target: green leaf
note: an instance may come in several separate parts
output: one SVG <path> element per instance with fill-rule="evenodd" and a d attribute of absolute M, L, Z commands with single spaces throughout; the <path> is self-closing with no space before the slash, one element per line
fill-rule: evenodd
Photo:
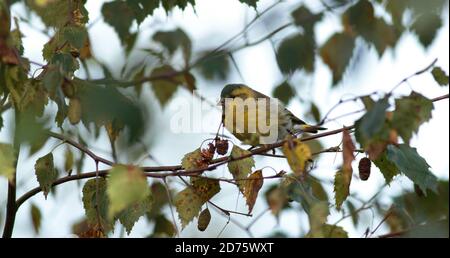
<path fill-rule="evenodd" d="M 38 234 L 40 230 L 41 224 L 42 215 L 40 210 L 35 204 L 31 204 L 30 213 L 32 221 L 33 228 L 36 234 Z"/>
<path fill-rule="evenodd" d="M 294 21 L 296 25 L 301 27 L 305 30 L 305 34 L 310 34 L 310 36 L 314 36 L 314 25 L 319 21 L 322 19 L 322 14 L 313 14 L 306 6 L 302 5 L 301 6 L 292 12 L 291 15 L 294 19 Z"/>
<path fill-rule="evenodd" d="M 51 60 L 56 50 L 64 43 L 60 42 L 60 34 L 56 32 L 55 36 L 50 39 L 44 46 L 42 50 L 42 55 L 44 59 L 44 60 L 49 61 Z"/>
<path fill-rule="evenodd" d="M 428 191 L 427 196 L 419 196 L 413 191 L 404 191 L 393 199 L 393 204 L 389 210 L 393 214 L 391 222 L 388 218 L 388 222 L 392 232 L 396 232 L 409 229 L 414 228 L 418 225 L 429 225 L 437 221 L 446 223 L 447 225 L 421 232 L 411 232 L 404 237 L 438 237 L 438 235 L 442 234 L 447 237 L 449 233 L 448 225 L 449 203 L 449 181 L 439 181 L 437 187 L 437 192 Z"/>
<path fill-rule="evenodd" d="M 309 215 L 310 231 L 310 237 L 323 237 L 323 233 L 322 229 L 324 224 L 326 223 L 329 212 L 328 203 L 324 201 L 319 201 L 314 203 L 311 207 Z"/>
<path fill-rule="evenodd" d="M 165 78 L 158 80 L 152 81 L 152 88 L 160 104 L 164 107 L 172 97 L 178 89 L 178 85 L 182 83 L 177 79 L 175 73 L 177 72 L 170 66 L 165 65 L 161 67 L 155 68 L 152 72 L 150 76 L 153 77 L 175 74 L 172 76 L 167 76 L 170 78 Z"/>
<path fill-rule="evenodd" d="M 117 33 L 122 43 L 126 42 L 127 38 L 131 35 L 130 34 L 129 30 L 135 18 L 135 15 L 132 8 L 124 1 L 115 1 L 111 2 L 104 3 L 101 9 L 102 14 L 105 21 L 107 23 L 113 27 Z"/>
<path fill-rule="evenodd" d="M 342 227 L 334 225 L 324 225 L 323 230 L 324 237 L 329 238 L 348 238 L 348 234 Z"/>
<path fill-rule="evenodd" d="M 426 13 L 419 16 L 412 25 L 411 29 L 418 37 L 420 42 L 424 47 L 428 47 L 432 43 L 436 36 L 438 30 L 442 25 L 442 21 L 440 15 L 432 13 Z"/>
<path fill-rule="evenodd" d="M 389 145 L 387 149 L 387 155 L 388 159 L 396 165 L 403 174 L 404 174 L 411 180 L 420 187 L 420 188 L 425 194 L 427 189 L 430 189 L 437 192 L 437 179 L 435 175 L 429 170 L 430 167 L 425 160 L 417 152 L 416 148 L 411 147 L 406 144 L 401 144 L 397 146 Z"/>
<path fill-rule="evenodd" d="M 109 179 L 107 185 L 107 194 L 110 200 L 109 215 L 111 217 L 124 210 L 131 207 L 137 203 L 139 203 L 146 199 L 150 195 L 150 190 L 147 184 L 147 181 L 145 176 L 141 169 L 132 166 L 116 165 L 109 171 Z"/>
<path fill-rule="evenodd" d="M 153 201 L 153 198 L 151 194 L 148 194 L 148 196 L 142 200 L 135 203 L 131 205 L 127 208 L 118 214 L 118 218 L 120 222 L 125 228 L 127 232 L 127 234 L 130 234 L 132 229 L 134 225 L 139 219 L 141 217 L 151 210 Z"/>
<path fill-rule="evenodd" d="M 55 53 L 52 58 L 50 62 L 60 68 L 63 73 L 67 76 L 71 77 L 72 74 L 73 76 L 73 72 L 77 70 L 79 66 L 78 60 L 73 57 L 72 54 L 68 53 Z"/>
<path fill-rule="evenodd" d="M 92 227 L 100 226 L 104 231 L 108 231 L 113 228 L 114 225 L 112 220 L 108 217 L 109 203 L 109 199 L 107 193 L 107 183 L 105 178 L 101 177 L 88 180 L 84 185 L 82 191 L 83 194 L 82 199 L 84 209 L 88 224 Z"/>
<path fill-rule="evenodd" d="M 10 39 L 12 44 L 17 50 L 19 55 L 22 56 L 23 56 L 24 52 L 23 42 L 22 41 L 23 35 L 20 29 L 20 27 L 19 22 L 17 17 L 14 17 L 14 20 L 16 28 L 10 32 Z M 22 61 L 27 62 L 26 59 L 22 59 Z"/>
<path fill-rule="evenodd" d="M 191 187 L 187 187 L 176 195 L 174 198 L 174 204 L 178 214 L 180 221 L 181 219 L 182 228 L 185 228 L 199 213 L 201 209 L 203 202 L 200 196 L 196 194 L 194 189 Z"/>
<path fill-rule="evenodd" d="M 17 109 L 21 111 L 33 113 L 37 117 L 42 117 L 44 113 L 44 109 L 48 102 L 48 95 L 42 84 L 39 81 L 33 80 L 25 82 L 25 86 L 20 103 L 17 105 Z"/>
<path fill-rule="evenodd" d="M 355 46 L 355 38 L 343 33 L 336 33 L 328 39 L 326 43 L 320 48 L 320 55 L 325 64 L 332 70 L 333 76 L 332 82 L 334 86 L 341 81 L 349 63 L 353 55 L 353 51 Z"/>
<path fill-rule="evenodd" d="M 447 72 L 443 71 L 441 67 L 434 67 L 431 72 L 436 82 L 441 86 L 445 86 L 449 84 L 449 76 L 445 73 Z"/>
<path fill-rule="evenodd" d="M 60 88 L 63 83 L 64 77 L 61 73 L 58 66 L 54 65 L 50 65 L 45 71 L 44 73 L 45 73 L 42 80 L 44 86 L 47 90 L 50 95 L 51 96 L 55 96 L 57 89 Z"/>
<path fill-rule="evenodd" d="M 334 225 L 333 225 L 326 224 L 322 226 L 321 232 L 322 237 L 327 238 L 348 238 L 348 234 L 342 227 Z M 312 236 L 308 233 L 307 237 L 315 237 L 313 236 Z"/>
<path fill-rule="evenodd" d="M 320 181 L 313 177 L 314 176 L 309 175 L 307 179 L 307 183 L 311 186 L 311 190 L 314 197 L 321 201 L 325 201 L 328 202 L 328 195 Z"/>
<path fill-rule="evenodd" d="M 313 72 L 314 68 L 315 58 L 315 50 L 316 46 L 313 38 L 299 34 L 284 39 L 278 48 L 277 55 L 277 62 L 280 69 L 284 74 L 290 74 L 298 70 L 304 70 L 309 73 Z"/>
<path fill-rule="evenodd" d="M 352 177 L 352 173 L 348 171 L 340 170 L 335 174 L 334 183 L 335 201 L 337 210 L 340 210 L 343 203 L 347 198 L 350 192 L 350 185 Z"/>
<path fill-rule="evenodd" d="M 377 18 L 374 22 L 373 28 L 368 39 L 367 40 L 372 43 L 375 47 L 380 57 L 382 56 L 385 51 L 388 47 L 394 47 L 399 39 L 399 35 L 394 26 L 388 25 L 385 20 L 381 18 Z"/>
<path fill-rule="evenodd" d="M 87 32 L 85 28 L 78 26 L 66 26 L 61 29 L 62 36 L 63 35 L 65 40 L 73 47 L 77 49 L 81 49 L 84 45 L 86 40 L 87 40 Z"/>
<path fill-rule="evenodd" d="M 203 203 L 207 202 L 208 201 L 215 195 L 220 192 L 220 185 L 218 180 L 216 180 L 200 177 L 191 177 L 192 186 L 194 190 L 195 194 L 197 194 L 200 198 Z"/>
<path fill-rule="evenodd" d="M 130 98 L 119 91 L 116 87 L 108 84 L 104 87 L 77 79 L 73 81 L 77 89 L 77 96 L 81 102 L 81 109 L 90 112 L 82 112 L 82 122 L 87 125 L 92 122 L 98 127 L 101 127 L 110 124 L 116 125 L 116 128 L 127 128 L 129 131 L 127 139 L 130 143 L 136 142 L 141 137 L 145 127 L 143 115 L 143 107 L 134 99 Z"/>
<path fill-rule="evenodd" d="M 43 1 L 27 0 L 26 3 L 29 7 L 37 13 L 42 20 L 46 26 L 59 27 L 63 26 L 70 20 L 72 11 L 71 6 L 75 6 L 71 1 L 63 0 L 47 1 Z M 87 21 L 87 12 L 83 6 L 79 13 L 83 16 L 81 20 L 85 24 Z"/>
<path fill-rule="evenodd" d="M 163 47 L 167 49 L 170 55 L 173 55 L 177 49 L 181 48 L 183 52 L 184 59 L 186 64 L 188 64 L 190 59 L 191 55 L 192 44 L 190 39 L 186 32 L 179 28 L 169 31 L 160 31 L 156 32 L 153 36 L 153 40 L 160 43 Z"/>
<path fill-rule="evenodd" d="M 312 116 L 312 118 L 313 118 L 315 122 L 319 123 L 321 120 L 321 115 L 320 110 L 316 104 L 315 103 L 311 103 L 310 109 L 308 113 L 308 115 Z"/>
<path fill-rule="evenodd" d="M 389 106 L 388 99 L 384 98 L 375 103 L 370 108 L 366 107 L 367 111 L 362 117 L 355 122 L 355 137 L 358 142 L 363 146 L 368 146 L 371 140 L 377 136 L 381 134 L 385 124 L 386 116 L 386 111 Z"/>
<path fill-rule="evenodd" d="M 280 100 L 283 104 L 288 105 L 288 104 L 290 101 L 295 95 L 295 93 L 293 87 L 286 81 L 284 81 L 284 82 L 277 86 L 275 88 L 273 91 L 272 96 Z"/>
<path fill-rule="evenodd" d="M 272 214 L 278 218 L 280 213 L 282 209 L 288 207 L 288 200 L 286 195 L 282 188 L 277 185 L 271 185 L 266 191 L 264 195 L 268 206 L 271 211 Z"/>
<path fill-rule="evenodd" d="M 40 119 L 39 121 L 32 112 L 25 112 L 20 113 L 22 114 L 16 119 L 15 130 L 15 142 L 23 144 L 28 144 L 30 147 L 30 155 L 34 154 L 34 153 L 42 148 L 48 139 L 47 129 L 43 126 L 47 121 Z"/>
<path fill-rule="evenodd" d="M 346 31 L 350 33 L 356 33 L 360 35 L 366 39 L 370 38 L 370 35 L 373 28 L 375 18 L 374 13 L 374 8 L 372 4 L 367 0 L 361 0 L 349 8 L 347 10 L 343 15 L 343 20 L 344 26 Z"/>
<path fill-rule="evenodd" d="M 200 168 L 204 168 L 208 167 L 208 164 L 204 162 L 201 152 L 200 148 L 186 154 L 183 158 L 181 162 L 182 167 L 187 170 L 195 169 Z"/>
<path fill-rule="evenodd" d="M 202 75 L 208 80 L 225 80 L 228 78 L 230 70 L 230 63 L 228 54 L 222 51 L 214 52 L 213 51 L 204 53 L 204 57 L 201 61 L 199 65 L 199 69 Z"/>
<path fill-rule="evenodd" d="M 118 34 L 122 44 L 126 46 L 126 52 L 129 53 L 135 42 L 137 37 L 137 33 L 130 33 L 130 28 L 134 21 L 136 21 L 138 25 L 143 22 L 146 17 L 153 14 L 154 10 L 158 8 L 160 4 L 161 0 L 129 0 L 127 1 L 116 1 L 104 3 L 101 10 L 104 18 L 105 22 L 112 26 Z M 163 6 L 169 2 L 174 2 L 172 1 L 163 1 Z M 120 13 L 120 15 L 116 14 Z"/>
<path fill-rule="evenodd" d="M 12 180 L 14 178 L 16 167 L 15 168 L 16 162 L 16 158 L 15 150 L 11 144 L 0 143 L 0 174 L 1 176 L 5 176 L 8 180 Z"/>
<path fill-rule="evenodd" d="M 129 0 L 125 2 L 127 3 L 127 5 L 132 9 L 135 15 L 135 19 L 139 25 L 148 15 L 152 15 L 154 11 L 154 10 L 158 8 L 160 4 L 160 0 Z"/>
<path fill-rule="evenodd" d="M 359 213 L 356 209 L 354 205 L 351 201 L 347 201 L 348 214 L 349 214 L 352 220 L 352 223 L 356 228 L 359 222 Z"/>
<path fill-rule="evenodd" d="M 201 212 L 199 216 L 198 223 L 198 229 L 201 231 L 205 231 L 209 224 L 211 219 L 211 215 L 209 209 L 207 208 Z"/>
<path fill-rule="evenodd" d="M 394 26 L 388 25 L 383 18 L 379 18 L 375 17 L 373 5 L 367 0 L 358 1 L 358 2 L 347 10 L 343 15 L 343 20 L 345 31 L 351 35 L 359 35 L 369 43 L 372 43 L 375 47 L 379 55 L 382 56 L 387 47 L 394 47 L 398 39 L 397 32 Z"/>
<path fill-rule="evenodd" d="M 403 26 L 402 23 L 405 10 L 407 9 L 409 0 L 388 0 L 385 7 L 386 11 L 390 13 L 393 21 L 393 23 L 397 28 L 401 28 Z"/>
<path fill-rule="evenodd" d="M 392 126 L 396 129 L 398 133 L 403 139 L 408 144 L 414 132 L 416 134 L 420 126 L 425 122 L 429 121 L 432 116 L 432 111 L 434 107 L 433 102 L 429 99 L 416 92 L 412 92 L 409 96 L 398 99 L 396 99 L 395 104 L 396 109 L 395 109 L 392 120 Z"/>
<path fill-rule="evenodd" d="M 154 220 L 155 224 L 153 232 L 151 236 L 152 237 L 173 237 L 176 233 L 175 227 L 172 222 L 162 215 L 158 215 Z"/>
<path fill-rule="evenodd" d="M 234 179 L 244 179 L 248 177 L 248 175 L 252 172 L 252 168 L 256 165 L 255 164 L 253 157 L 249 157 L 240 160 L 228 162 L 228 168 Z M 235 145 L 234 145 L 231 152 L 231 158 L 234 159 L 238 158 L 245 155 L 248 155 L 252 152 L 242 149 Z M 245 180 L 238 180 L 237 183 L 239 188 L 241 192 L 244 192 L 245 182 Z"/>
<path fill-rule="evenodd" d="M 77 98 L 73 98 L 71 99 L 70 99 L 68 108 L 67 113 L 67 117 L 72 125 L 74 125 L 78 124 L 81 119 L 82 113 L 82 109 L 80 100 Z"/>
<path fill-rule="evenodd" d="M 73 153 L 70 148 L 66 148 L 64 156 L 65 156 L 64 169 L 67 172 L 71 171 L 74 165 L 74 157 Z"/>
<path fill-rule="evenodd" d="M 308 141 L 307 141 L 304 143 L 308 145 L 310 150 L 311 150 L 311 153 L 316 153 L 320 151 L 324 150 L 323 144 L 322 144 L 320 140 L 316 139 Z M 318 156 L 317 158 L 319 158 Z"/>
<path fill-rule="evenodd" d="M 388 159 L 386 151 L 384 151 L 377 159 L 373 160 L 373 163 L 378 167 L 380 171 L 383 175 L 387 184 L 391 184 L 390 183 L 394 177 L 400 173 L 399 169 L 398 168 L 395 164 Z"/>
<path fill-rule="evenodd" d="M 57 90 L 55 99 L 54 97 L 53 99 L 56 104 L 57 104 L 58 108 L 58 109 L 57 113 L 55 117 L 55 121 L 58 127 L 62 128 L 62 125 L 67 116 L 68 112 L 68 107 L 65 101 L 65 99 L 61 90 Z"/>
<path fill-rule="evenodd" d="M 285 176 L 281 184 L 281 188 L 285 194 L 291 201 L 295 201 L 301 204 L 302 208 L 304 209 L 307 214 L 310 214 L 311 207 L 320 200 L 314 196 L 312 188 L 307 180 L 301 181 L 297 178 L 290 176 Z"/>
<path fill-rule="evenodd" d="M 260 0 L 238 0 L 242 3 L 248 4 L 247 5 L 255 8 L 255 10 L 257 6 L 257 2 Z"/>
<path fill-rule="evenodd" d="M 163 6 L 166 11 L 167 12 L 168 12 L 175 7 L 179 7 L 182 11 L 183 10 L 188 6 L 186 5 L 190 4 L 193 6 L 195 6 L 195 0 L 161 0 Z"/>
<path fill-rule="evenodd" d="M 437 0 L 431 1 L 413 0 L 409 0 L 408 3 L 408 7 L 412 10 L 414 15 L 419 16 L 423 14 L 433 13 L 440 14 L 448 2 L 447 0 Z"/>
<path fill-rule="evenodd" d="M 41 187 L 45 197 L 46 199 L 53 183 L 57 179 L 58 173 L 54 166 L 53 159 L 53 155 L 52 153 L 48 153 L 48 154 L 38 159 L 35 164 L 35 173 L 40 186 Z"/>
<path fill-rule="evenodd" d="M 151 186 L 151 194 L 153 197 L 153 201 L 152 208 L 147 214 L 147 218 L 151 221 L 161 213 L 164 206 L 169 203 L 166 187 L 165 185 L 159 182 L 154 182 Z"/>

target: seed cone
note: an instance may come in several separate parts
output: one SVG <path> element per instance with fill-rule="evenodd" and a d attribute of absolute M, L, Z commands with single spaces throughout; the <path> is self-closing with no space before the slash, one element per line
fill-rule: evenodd
<path fill-rule="evenodd" d="M 366 158 L 362 158 L 359 162 L 358 168 L 359 170 L 359 176 L 361 180 L 366 181 L 370 177 L 371 167 L 371 163 L 370 159 L 365 157 Z"/>

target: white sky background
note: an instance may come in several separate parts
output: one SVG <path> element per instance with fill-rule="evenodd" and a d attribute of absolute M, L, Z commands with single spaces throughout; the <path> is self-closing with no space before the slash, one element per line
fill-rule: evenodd
<path fill-rule="evenodd" d="M 374 48 L 367 54 L 363 54 L 355 72 L 348 73 L 342 84 L 330 91 L 331 73 L 318 57 L 313 77 L 295 76 L 293 83 L 300 95 L 306 99 L 312 99 L 320 108 L 323 114 L 343 96 L 366 94 L 375 90 L 388 91 L 402 79 L 428 65 L 435 58 L 439 58 L 437 65 L 449 72 L 449 31 L 447 14 L 443 25 L 429 50 L 423 50 L 414 34 L 405 33 L 394 51 L 388 50 L 379 61 Z M 152 18 L 148 18 L 140 27 L 144 31 L 139 39 L 139 46 L 148 47 L 153 29 L 181 27 L 193 38 L 194 51 L 214 48 L 241 30 L 246 22 L 254 16 L 254 11 L 235 0 L 218 1 L 198 0 L 194 12 L 190 6 L 183 12 L 176 10 L 167 18 L 163 10 L 158 10 Z M 14 234 L 17 238 L 34 236 L 29 211 L 31 202 L 39 206 L 43 214 L 41 237 L 64 237 L 69 235 L 71 225 L 83 217 L 84 212 L 81 200 L 81 189 L 77 189 L 77 183 L 73 182 L 57 187 L 56 195 L 50 194 L 46 201 L 41 193 L 32 198 L 21 207 L 17 215 Z M 242 80 L 235 71 L 227 82 L 213 82 L 197 79 L 197 86 L 203 95 L 215 102 L 222 87 L 225 83 L 242 82 L 270 96 L 273 87 L 283 80 L 276 63 L 271 44 L 267 42 L 238 52 L 235 56 L 243 77 Z M 170 132 L 170 118 L 177 106 L 177 101 L 172 101 L 161 114 L 158 105 L 149 104 L 156 110 L 153 127 L 150 136 L 151 153 L 164 165 L 179 164 L 184 154 L 197 148 L 205 138 L 213 137 L 209 133 L 177 134 Z M 432 120 L 423 126 L 411 142 L 430 165 L 437 177 L 449 179 L 449 140 L 448 99 L 435 104 Z M 120 43 L 113 29 L 100 20 L 90 29 L 94 55 L 115 70 L 120 70 L 124 57 L 120 50 Z M 308 229 L 306 216 L 299 217 L 297 210 L 282 212 L 279 225 L 270 213 L 264 214 L 252 228 L 254 236 L 266 236 L 275 230 L 283 231 L 290 236 L 297 236 Z M 410 93 L 411 88 L 431 98 L 448 93 L 448 87 L 439 88 L 429 73 L 410 79 L 408 84 L 403 85 L 395 92 L 406 95 Z M 19 195 L 38 185 L 33 172 L 34 161 L 56 145 L 56 141 L 51 141 L 46 149 L 26 159 L 19 159 Z M 20 27 L 25 35 L 24 41 L 25 55 L 35 61 L 42 62 L 41 49 L 48 39 L 42 34 L 24 24 Z M 372 174 L 369 180 L 364 182 L 355 177 L 352 181 L 351 191 L 364 199 L 370 198 L 384 182 L 382 175 L 372 165 Z M 312 174 L 320 178 L 332 181 L 334 174 L 341 162 L 341 155 L 323 154 Z M 190 224 L 180 235 L 187 237 L 215 237 L 227 221 L 222 216 L 213 211 L 211 225 L 203 234 L 196 229 L 196 222 Z M 322 44 L 331 34 L 340 29 L 339 15 L 327 14 L 316 30 L 318 45 Z M 213 198 L 214 202 L 225 208 L 235 210 L 237 197 L 237 189 L 222 184 L 222 191 Z M 360 228 L 353 230 L 349 219 L 338 224 L 349 230 L 351 237 L 360 237 L 367 226 L 375 227 L 380 218 L 373 220 L 369 211 L 360 220 Z M 389 205 L 389 197 L 398 194 L 404 189 L 412 189 L 412 184 L 405 176 L 396 179 L 387 190 L 382 200 Z M 289 171 L 287 162 L 269 158 L 256 158 L 257 168 L 268 166 Z M 258 39 L 286 21 L 276 19 L 280 24 L 266 24 L 268 31 L 262 26 L 256 26 L 249 33 L 249 40 Z M 152 225 L 142 218 L 134 227 L 131 237 L 141 237 L 150 234 Z M 206 123 L 207 132 L 216 133 L 220 112 L 213 111 L 203 114 L 213 120 Z M 101 1 L 89 0 L 87 4 L 91 22 L 100 16 Z M 89 142 L 99 154 L 108 157 L 102 150 L 109 150 L 109 142 L 104 134 L 97 142 Z M 228 237 L 247 237 L 246 233 L 230 223 L 221 236 Z M 299 1 L 287 1 L 275 9 L 289 20 L 289 14 Z M 295 99 L 288 108 L 302 118 L 308 107 Z M 332 129 L 352 124 L 359 116 L 353 116 L 325 125 Z M 352 102 L 334 111 L 332 117 L 361 108 Z M 264 187 L 254 209 L 255 216 L 267 208 L 263 195 Z M 341 135 L 324 138 L 322 142 L 325 147 L 337 146 L 341 139 Z M 0 132 L 0 142 L 10 142 L 11 128 L 4 127 Z M 4 204 L 6 197 L 6 181 L 2 178 L 0 182 L 0 204 Z M 323 10 L 318 1 L 306 0 L 306 4 L 316 11 Z M 296 29 L 289 29 L 274 38 L 276 44 L 286 35 L 293 33 Z M 245 225 L 252 220 L 234 214 L 232 218 Z M 333 223 L 342 216 L 333 210 L 327 221 Z M 226 167 L 220 167 L 213 175 L 229 176 Z M 246 212 L 245 201 L 240 197 L 236 210 Z M 274 1 L 261 0 L 257 10 L 263 10 Z M 191 99 L 190 93 L 180 89 L 176 97 Z M 95 170 L 94 163 L 89 160 L 85 162 L 85 171 Z M 23 14 L 23 9 L 16 5 L 12 14 Z M 61 156 L 65 149 L 60 147 L 54 153 L 55 157 Z M 34 27 L 42 27 L 42 23 L 35 18 Z M 264 169 L 264 175 L 275 173 L 270 169 Z M 145 160 L 144 165 L 155 165 L 153 161 Z M 4 117 L 5 123 L 11 115 L 9 111 Z M 328 191 L 330 198 L 334 196 L 330 186 Z M 387 230 L 383 227 L 377 232 L 381 234 Z M 180 189 L 181 184 L 174 183 L 175 188 Z M 357 161 L 353 168 L 357 172 Z M 266 181 L 265 187 L 273 183 Z M 119 235 L 120 230 L 116 230 L 115 236 Z"/>

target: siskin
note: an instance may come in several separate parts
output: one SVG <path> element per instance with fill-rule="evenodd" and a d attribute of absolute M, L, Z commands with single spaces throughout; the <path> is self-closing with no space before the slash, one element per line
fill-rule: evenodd
<path fill-rule="evenodd" d="M 254 146 L 273 143 L 284 139 L 288 134 L 297 135 L 304 132 L 311 133 L 317 133 L 318 130 L 325 130 L 326 128 L 306 124 L 306 123 L 294 115 L 280 102 L 274 98 L 271 98 L 243 84 L 228 84 L 223 89 L 221 93 L 221 104 L 223 113 L 222 117 L 222 121 L 227 129 L 244 144 Z"/>

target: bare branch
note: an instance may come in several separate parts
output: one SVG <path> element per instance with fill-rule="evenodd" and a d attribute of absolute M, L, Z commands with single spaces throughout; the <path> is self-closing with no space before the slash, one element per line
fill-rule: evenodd
<path fill-rule="evenodd" d="M 114 162 L 108 160 L 98 156 L 91 151 L 85 146 L 63 135 L 56 133 L 52 132 L 48 132 L 49 136 L 63 141 L 69 144 L 83 152 L 89 156 L 96 162 L 100 162 L 110 166 L 114 165 Z"/>

